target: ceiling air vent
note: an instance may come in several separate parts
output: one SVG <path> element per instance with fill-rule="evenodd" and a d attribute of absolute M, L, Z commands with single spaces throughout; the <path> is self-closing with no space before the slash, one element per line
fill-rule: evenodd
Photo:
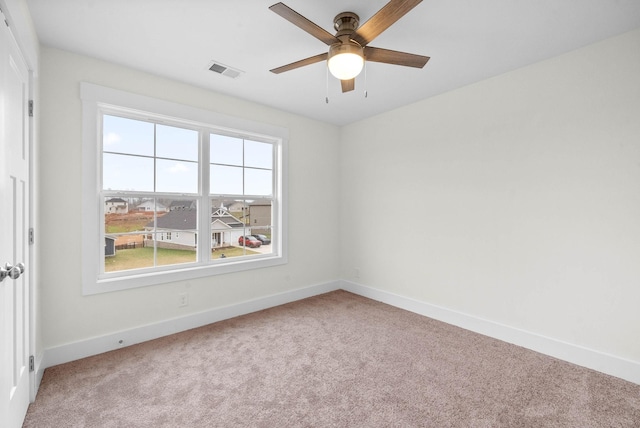
<path fill-rule="evenodd" d="M 240 70 L 227 66 L 221 63 L 216 61 L 212 61 L 207 68 L 211 71 L 234 79 L 240 77 L 244 72 Z"/>

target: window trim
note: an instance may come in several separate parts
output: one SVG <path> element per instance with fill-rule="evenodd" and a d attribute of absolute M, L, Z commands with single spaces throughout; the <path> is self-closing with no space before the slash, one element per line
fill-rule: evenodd
<path fill-rule="evenodd" d="M 288 145 L 289 131 L 285 128 L 230 116 L 186 105 L 101 86 L 81 81 L 80 94 L 82 102 L 82 221 L 81 228 L 82 250 L 82 294 L 88 295 L 231 273 L 286 264 L 288 260 L 288 199 Z M 230 135 L 239 135 L 245 138 L 255 138 L 272 142 L 276 150 L 274 161 L 274 189 L 273 202 L 277 215 L 274 215 L 274 226 L 281 236 L 272 244 L 273 253 L 259 258 L 226 259 L 224 263 L 216 263 L 194 266 L 175 265 L 156 269 L 152 272 L 136 273 L 106 278 L 99 278 L 102 248 L 100 242 L 101 232 L 100 217 L 104 203 L 98 196 L 101 192 L 99 176 L 102 167 L 99 141 L 101 137 L 100 115 L 111 108 L 125 113 L 130 112 L 133 116 L 146 113 L 155 120 L 178 121 L 200 127 L 214 128 Z M 210 198 L 216 195 L 206 195 Z"/>

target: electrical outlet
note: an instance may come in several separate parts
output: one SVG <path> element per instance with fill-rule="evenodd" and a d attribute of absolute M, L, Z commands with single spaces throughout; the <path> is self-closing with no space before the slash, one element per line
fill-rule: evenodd
<path fill-rule="evenodd" d="M 178 306 L 181 307 L 189 306 L 187 305 L 189 304 L 188 297 L 188 293 L 180 293 L 179 296 L 179 302 Z"/>

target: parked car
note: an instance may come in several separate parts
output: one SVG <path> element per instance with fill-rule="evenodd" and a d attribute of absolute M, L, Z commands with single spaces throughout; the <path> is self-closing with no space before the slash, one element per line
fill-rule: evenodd
<path fill-rule="evenodd" d="M 256 248 L 261 246 L 262 244 L 259 240 L 254 237 L 250 235 L 246 235 L 248 236 L 241 236 L 238 241 L 241 246 L 244 246 L 252 248 Z"/>
<path fill-rule="evenodd" d="M 271 241 L 267 236 L 260 234 L 253 234 L 255 235 L 251 235 L 254 237 L 262 243 L 262 245 L 268 245 L 272 242 Z"/>

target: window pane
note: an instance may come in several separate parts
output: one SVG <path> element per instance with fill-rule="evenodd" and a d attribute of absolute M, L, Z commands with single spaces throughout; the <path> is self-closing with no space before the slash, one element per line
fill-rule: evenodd
<path fill-rule="evenodd" d="M 232 257 L 244 256 L 248 253 L 239 244 L 239 239 L 246 234 L 245 220 L 248 209 L 244 200 L 229 200 L 216 198 L 211 201 L 212 206 L 211 225 L 211 259 L 222 259 Z"/>
<path fill-rule="evenodd" d="M 154 125 L 151 123 L 130 119 L 113 116 L 103 115 L 103 151 L 152 156 L 154 155 Z"/>
<path fill-rule="evenodd" d="M 157 214 L 155 233 L 152 237 L 154 241 L 152 244 L 156 246 L 157 256 L 157 264 L 160 266 L 193 262 L 197 262 L 197 242 L 198 238 L 197 227 L 197 215 L 198 211 L 196 201 L 192 199 L 187 199 L 183 200 L 166 200 L 162 201 L 164 205 L 168 207 L 166 212 Z"/>
<path fill-rule="evenodd" d="M 250 229 L 250 233 L 259 240 L 262 244 L 258 251 L 263 254 L 267 254 L 272 253 L 271 236 L 272 238 L 272 202 L 267 200 L 268 201 L 254 201 L 249 204 L 249 210 L 247 223 Z"/>
<path fill-rule="evenodd" d="M 188 162 L 169 160 L 157 159 L 157 168 L 156 191 L 161 192 L 190 193 L 198 193 L 198 166 L 197 162 Z"/>
<path fill-rule="evenodd" d="M 198 133 L 197 131 L 174 127 L 163 125 L 156 125 L 156 156 L 166 158 L 183 160 L 198 161 Z"/>
<path fill-rule="evenodd" d="M 263 170 L 246 168 L 244 169 L 245 175 L 245 195 L 252 195 L 269 196 L 272 192 L 272 170 Z"/>
<path fill-rule="evenodd" d="M 144 157 L 103 153 L 103 190 L 110 190 L 154 191 L 153 180 L 153 159 Z"/>
<path fill-rule="evenodd" d="M 195 199 L 183 200 L 173 200 L 169 199 L 133 197 L 123 199 L 117 198 L 105 198 L 105 272 L 111 272 L 193 262 L 197 262 L 197 204 Z"/>
<path fill-rule="evenodd" d="M 243 194 L 243 168 L 217 165 L 211 165 L 210 176 L 210 193 L 215 194 L 236 194 L 238 195 Z"/>
<path fill-rule="evenodd" d="M 272 164 L 273 148 L 272 144 L 250 141 L 245 139 L 244 158 L 244 166 L 261 168 L 272 169 Z"/>
<path fill-rule="evenodd" d="M 210 162 L 218 164 L 233 165 L 241 166 L 243 163 L 243 140 L 238 138 L 219 135 L 217 134 L 210 134 Z"/>
<path fill-rule="evenodd" d="M 149 251 L 145 246 L 148 224 L 153 225 L 154 211 L 140 211 L 138 206 L 148 201 L 148 199 L 129 197 L 131 198 L 105 197 L 104 202 L 105 257 L 104 264 L 105 272 L 115 272 L 125 270 L 153 267 L 153 251 Z"/>

